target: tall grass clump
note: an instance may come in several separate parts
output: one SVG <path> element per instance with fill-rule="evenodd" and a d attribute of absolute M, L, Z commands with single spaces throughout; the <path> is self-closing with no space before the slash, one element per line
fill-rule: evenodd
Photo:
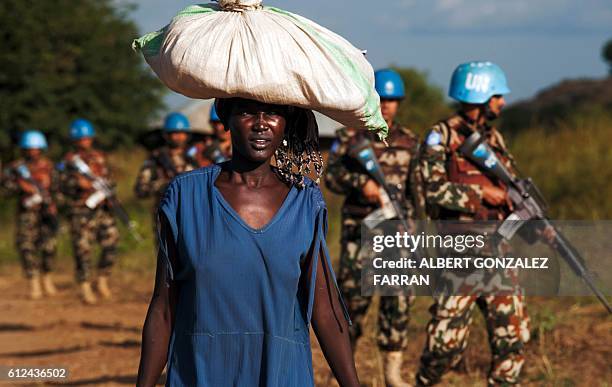
<path fill-rule="evenodd" d="M 523 175 L 530 176 L 542 191 L 550 206 L 550 217 L 555 219 L 576 220 L 603 220 L 612 219 L 612 154 L 610 146 L 612 142 L 612 112 L 601 110 L 577 113 L 562 121 L 523 129 L 510 139 L 509 144 Z"/>

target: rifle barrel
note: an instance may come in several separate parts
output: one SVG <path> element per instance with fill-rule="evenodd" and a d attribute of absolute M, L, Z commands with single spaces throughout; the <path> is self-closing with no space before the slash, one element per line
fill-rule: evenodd
<path fill-rule="evenodd" d="M 575 274 L 579 276 L 591 290 L 607 310 L 609 314 L 612 314 L 612 308 L 603 294 L 595 285 L 589 272 L 586 268 L 585 263 L 583 258 L 562 233 L 558 230 L 546 219 L 545 221 L 545 225 L 553 227 L 555 231 L 556 235 L 555 239 L 557 250 L 566 261 Z"/>

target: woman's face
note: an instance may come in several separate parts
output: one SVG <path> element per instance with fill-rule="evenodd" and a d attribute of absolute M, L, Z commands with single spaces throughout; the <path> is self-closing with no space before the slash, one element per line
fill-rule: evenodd
<path fill-rule="evenodd" d="M 283 140 L 287 116 L 288 116 L 287 107 L 276 105 L 272 105 L 250 100 L 241 99 L 233 104 L 229 119 L 229 123 L 232 141 L 232 145 L 234 153 L 238 153 L 246 159 L 257 162 L 263 162 L 271 159 Z"/>

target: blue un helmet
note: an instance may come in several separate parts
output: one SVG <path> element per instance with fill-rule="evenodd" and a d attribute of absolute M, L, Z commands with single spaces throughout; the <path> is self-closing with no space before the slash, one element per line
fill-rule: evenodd
<path fill-rule="evenodd" d="M 85 119 L 81 118 L 74 120 L 70 126 L 70 140 L 77 140 L 85 138 L 95 137 L 95 130 L 92 123 Z"/>
<path fill-rule="evenodd" d="M 214 122 L 222 121 L 220 119 L 220 118 L 217 113 L 215 105 L 215 102 L 213 102 L 210 111 L 209 121 Z"/>
<path fill-rule="evenodd" d="M 29 149 L 47 149 L 48 145 L 44 134 L 37 130 L 27 130 L 22 133 L 19 143 L 19 147 L 24 150 Z"/>
<path fill-rule="evenodd" d="M 458 101 L 471 104 L 485 104 L 492 96 L 499 95 L 504 95 L 510 93 L 505 74 L 501 68 L 492 62 L 484 61 L 476 61 L 462 64 L 457 67 L 453 73 L 449 90 L 449 96 Z"/>
<path fill-rule="evenodd" d="M 164 126 L 164 132 L 169 133 L 173 132 L 177 132 L 190 131 L 190 124 L 188 119 L 183 113 L 174 112 L 167 115 L 165 119 Z"/>
<path fill-rule="evenodd" d="M 405 90 L 404 83 L 399 73 L 391 69 L 382 69 L 375 72 L 375 88 L 381 99 L 403 99 L 405 96 Z"/>

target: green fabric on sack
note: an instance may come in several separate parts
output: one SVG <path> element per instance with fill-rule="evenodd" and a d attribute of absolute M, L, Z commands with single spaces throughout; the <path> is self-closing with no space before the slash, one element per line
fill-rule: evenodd
<path fill-rule="evenodd" d="M 268 10 L 290 18 L 303 29 L 308 31 L 311 35 L 316 36 L 320 43 L 324 45 L 333 56 L 341 67 L 347 72 L 360 88 L 363 94 L 367 95 L 366 99 L 365 116 L 367 120 L 365 124 L 368 129 L 377 131 L 381 140 L 386 138 L 388 134 L 388 126 L 379 109 L 379 100 L 377 96 L 374 92 L 374 88 L 370 85 L 366 78 L 348 57 L 343 54 L 341 49 L 321 35 L 301 20 L 300 16 L 275 7 L 264 7 Z"/>
<path fill-rule="evenodd" d="M 147 34 L 133 41 L 132 46 L 133 50 L 140 50 L 145 57 L 152 57 L 158 54 L 164 41 L 166 29 L 165 26 L 163 29 L 153 32 Z"/>
<path fill-rule="evenodd" d="M 216 12 L 220 10 L 217 4 L 197 4 L 196 5 L 192 5 L 185 8 L 176 15 L 175 18 L 206 13 Z"/>
<path fill-rule="evenodd" d="M 155 32 L 149 33 L 133 41 L 132 48 L 135 50 L 139 50 L 147 57 L 155 56 L 159 53 L 165 37 L 165 33 L 168 26 L 167 26 L 162 29 Z M 218 6 L 213 4 L 198 4 L 196 5 L 192 5 L 185 8 L 176 15 L 173 19 L 174 20 L 181 17 L 214 12 L 218 11 Z"/>
<path fill-rule="evenodd" d="M 344 50 L 314 29 L 300 16 L 278 8 L 265 6 L 264 9 L 286 18 L 313 37 L 328 51 L 345 74 L 357 86 L 365 100 L 365 105 L 360 113 L 359 122 L 369 130 L 376 131 L 382 141 L 388 136 L 388 127 L 379 108 L 379 99 L 373 86 L 369 82 L 367 77 L 346 54 Z M 161 30 L 147 34 L 133 41 L 132 46 L 134 50 L 140 50 L 146 59 L 159 55 L 166 36 L 166 33 L 172 22 Z M 216 4 L 199 4 L 186 7 L 173 18 L 173 22 L 179 18 L 196 15 L 219 12 L 221 8 Z"/>

